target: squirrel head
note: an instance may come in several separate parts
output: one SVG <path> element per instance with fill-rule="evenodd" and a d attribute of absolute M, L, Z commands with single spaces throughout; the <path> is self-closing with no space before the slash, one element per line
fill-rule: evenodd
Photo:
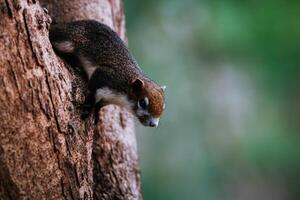
<path fill-rule="evenodd" d="M 160 117 L 161 116 L 163 112 L 165 107 L 165 103 L 164 94 L 165 86 L 160 86 L 152 81 L 148 79 L 136 78 L 132 83 L 132 97 L 135 103 L 133 110 L 134 110 L 135 114 L 141 123 L 145 126 L 157 127 L 159 123 Z"/>

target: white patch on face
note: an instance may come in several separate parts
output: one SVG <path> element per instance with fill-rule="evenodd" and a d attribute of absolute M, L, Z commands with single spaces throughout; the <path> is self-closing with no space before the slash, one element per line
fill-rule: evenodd
<path fill-rule="evenodd" d="M 53 45 L 56 49 L 62 52 L 67 53 L 71 53 L 73 52 L 75 48 L 73 42 L 69 41 L 62 41 L 60 42 L 54 42 Z"/>
<path fill-rule="evenodd" d="M 93 74 L 97 68 L 98 67 L 87 59 L 87 58 L 79 56 L 80 61 L 89 79 L 90 79 Z"/>
<path fill-rule="evenodd" d="M 96 103 L 100 102 L 98 101 L 102 101 L 106 104 L 114 104 L 118 105 L 122 107 L 126 107 L 129 111 L 132 111 L 133 103 L 129 100 L 127 96 L 123 94 L 121 94 L 106 87 L 98 89 L 97 88 L 95 95 Z"/>

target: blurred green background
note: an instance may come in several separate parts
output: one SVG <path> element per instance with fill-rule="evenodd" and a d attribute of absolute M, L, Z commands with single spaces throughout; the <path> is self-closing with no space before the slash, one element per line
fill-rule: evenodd
<path fill-rule="evenodd" d="M 162 85 L 167 85 L 166 96 L 166 110 L 157 129 L 138 126 L 137 134 L 142 174 L 143 195 L 145 200 L 300 200 L 300 140 L 299 136 L 300 126 L 300 54 L 300 1 L 275 0 L 271 1 L 250 0 L 246 1 L 232 0 L 215 1 L 201 0 L 125 0 L 127 31 L 128 29 L 129 46 L 145 73 Z"/>

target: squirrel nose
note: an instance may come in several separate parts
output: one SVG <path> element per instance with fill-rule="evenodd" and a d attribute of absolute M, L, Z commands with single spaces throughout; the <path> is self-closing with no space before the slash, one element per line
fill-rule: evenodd
<path fill-rule="evenodd" d="M 156 127 L 156 124 L 151 121 L 149 123 L 150 128 L 151 127 Z"/>
<path fill-rule="evenodd" d="M 149 122 L 149 126 L 152 127 L 157 127 L 159 123 L 159 118 L 151 118 Z"/>

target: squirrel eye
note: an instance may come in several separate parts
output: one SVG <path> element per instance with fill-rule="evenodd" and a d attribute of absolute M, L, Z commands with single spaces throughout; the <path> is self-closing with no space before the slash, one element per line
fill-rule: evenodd
<path fill-rule="evenodd" d="M 147 97 L 143 98 L 138 101 L 138 106 L 141 108 L 146 109 L 148 107 L 149 101 Z"/>

